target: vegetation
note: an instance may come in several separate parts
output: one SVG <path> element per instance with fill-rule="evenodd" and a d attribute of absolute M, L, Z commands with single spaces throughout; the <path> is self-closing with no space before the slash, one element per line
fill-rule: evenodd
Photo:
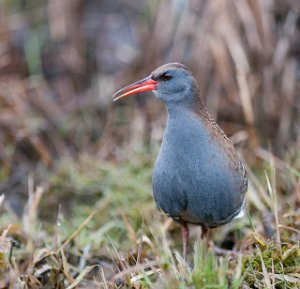
<path fill-rule="evenodd" d="M 0 2 L 0 260 L 0 288 L 190 288 L 202 289 L 223 288 L 300 288 L 300 201 L 299 76 L 300 10 L 297 1 L 149 1 L 48 1 L 14 1 Z M 198 227 L 191 227 L 191 240 L 187 263 L 182 259 L 180 227 L 157 210 L 152 196 L 151 181 L 153 164 L 158 151 L 165 123 L 165 110 L 161 103 L 150 97 L 137 97 L 113 106 L 111 100 L 112 93 L 123 84 L 145 76 L 156 66 L 169 61 L 178 61 L 187 64 L 195 74 L 209 111 L 231 138 L 245 162 L 249 178 L 246 213 L 244 217 L 225 226 L 211 231 L 209 244 L 201 241 Z"/>
<path fill-rule="evenodd" d="M 49 287 L 56 288 L 74 288 L 77 283 L 80 288 L 108 288 L 112 286 L 142 288 L 242 288 L 299 288 L 300 249 L 299 244 L 299 202 L 296 189 L 293 184 L 299 177 L 287 172 L 282 172 L 281 186 L 291 187 L 291 191 L 275 192 L 272 187 L 272 179 L 265 175 L 266 185 L 256 179 L 257 185 L 248 192 L 248 216 L 229 225 L 211 232 L 216 247 L 224 248 L 215 250 L 199 239 L 199 228 L 195 227 L 192 231 L 192 239 L 188 263 L 182 261 L 179 227 L 157 211 L 151 196 L 151 170 L 154 156 L 141 152 L 128 152 L 127 157 L 115 164 L 108 162 L 96 162 L 87 155 L 80 156 L 77 162 L 70 160 L 64 160 L 49 178 L 49 186 L 46 192 L 43 187 L 33 185 L 33 179 L 29 180 L 29 195 L 26 209 L 21 219 L 13 217 L 10 211 L 4 209 L 1 216 L 2 231 L 1 236 L 1 260 L 2 288 L 9 282 L 31 288 Z M 257 201 L 261 202 L 262 210 L 254 208 Z M 257 188 L 266 188 L 261 195 Z"/>

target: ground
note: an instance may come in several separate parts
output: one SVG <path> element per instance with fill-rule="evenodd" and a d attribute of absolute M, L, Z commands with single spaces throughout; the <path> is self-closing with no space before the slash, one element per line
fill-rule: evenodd
<path fill-rule="evenodd" d="M 263 168 L 260 172 L 248 168 L 250 182 L 245 217 L 230 224 L 210 232 L 210 245 L 200 239 L 200 231 L 198 227 L 191 227 L 191 241 L 187 263 L 182 258 L 180 232 L 180 227 L 156 209 L 151 191 L 151 178 L 154 155 L 141 151 L 128 153 L 123 160 L 117 163 L 109 162 L 96 162 L 88 155 L 81 155 L 76 162 L 68 158 L 58 165 L 57 170 L 48 177 L 48 188 L 35 183 L 34 179 L 29 179 L 27 206 L 21 218 L 14 217 L 11 211 L 2 204 L 1 219 L 0 257 L 1 288 L 13 284 L 19 288 L 224 288 L 300 288 L 299 207 L 299 173 L 287 163 L 284 171 L 276 169 L 276 163 L 270 154 L 270 161 L 259 161 Z"/>

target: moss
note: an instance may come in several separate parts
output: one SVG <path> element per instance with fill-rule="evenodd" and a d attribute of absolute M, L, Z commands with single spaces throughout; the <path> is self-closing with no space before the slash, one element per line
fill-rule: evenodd
<path fill-rule="evenodd" d="M 274 241 L 270 241 L 264 249 L 257 249 L 251 257 L 245 260 L 244 266 L 245 282 L 252 288 L 255 284 L 257 280 L 263 280 L 264 277 L 263 272 L 263 266 L 265 267 L 267 272 L 276 274 L 280 275 L 285 274 L 298 273 L 300 266 L 300 250 L 298 246 L 285 245 L 281 247 L 282 256 L 280 252 L 275 246 Z M 289 288 L 284 286 L 289 286 L 293 287 L 295 284 L 284 281 L 279 280 L 276 288 Z"/>

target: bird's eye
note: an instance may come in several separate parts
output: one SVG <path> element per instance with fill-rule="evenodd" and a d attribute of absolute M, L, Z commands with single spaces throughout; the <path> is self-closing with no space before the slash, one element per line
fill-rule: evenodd
<path fill-rule="evenodd" d="M 161 80 L 167 81 L 168 80 L 172 79 L 172 75 L 169 73 L 166 72 L 164 73 L 160 76 Z"/>

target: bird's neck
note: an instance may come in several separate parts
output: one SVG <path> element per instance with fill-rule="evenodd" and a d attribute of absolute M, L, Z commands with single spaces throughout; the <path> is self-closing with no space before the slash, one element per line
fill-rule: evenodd
<path fill-rule="evenodd" d="M 189 116 L 193 115 L 198 117 L 201 122 L 208 123 L 212 121 L 212 120 L 199 94 L 197 93 L 196 93 L 194 98 L 193 99 L 186 102 L 178 103 L 170 103 L 166 106 L 168 111 L 169 117 L 176 117 L 180 116 L 184 117 L 185 116 Z"/>

